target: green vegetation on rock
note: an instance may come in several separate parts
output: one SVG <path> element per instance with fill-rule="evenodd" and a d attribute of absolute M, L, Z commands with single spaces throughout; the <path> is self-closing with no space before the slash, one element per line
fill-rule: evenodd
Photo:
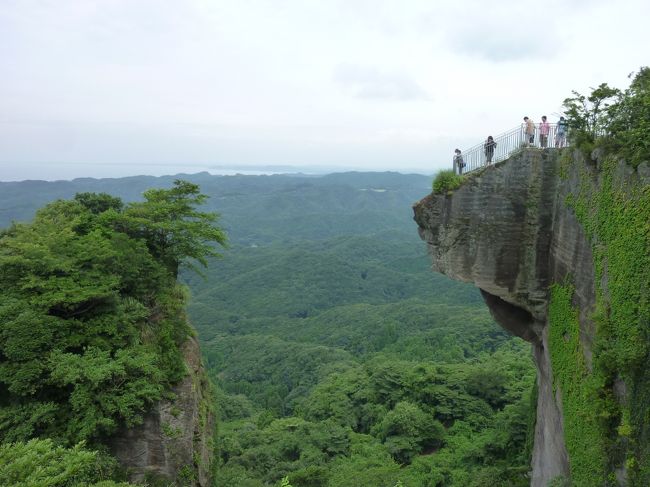
<path fill-rule="evenodd" d="M 456 174 L 453 170 L 443 170 L 438 172 L 433 181 L 432 186 L 433 193 L 439 194 L 454 190 L 459 188 L 462 184 L 464 180 L 464 177 Z"/>
<path fill-rule="evenodd" d="M 570 460 L 572 480 L 576 486 L 603 485 L 605 481 L 607 468 L 606 443 L 607 434 L 604 398 L 600 397 L 605 383 L 599 370 L 591 371 L 585 362 L 585 354 L 580 339 L 580 326 L 578 320 L 578 312 L 571 304 L 573 290 L 571 286 L 554 285 L 551 290 L 549 309 L 549 344 L 554 376 L 554 385 L 560 388 L 563 408 L 565 442 Z"/>
<path fill-rule="evenodd" d="M 597 307 L 594 319 L 597 325 L 597 339 L 594 349 L 594 371 L 602 376 L 603 391 L 611 390 L 614 383 L 621 380 L 627 385 L 627 395 L 616 399 L 604 397 L 603 408 L 597 412 L 609 420 L 608 428 L 599 442 L 608 449 L 610 458 L 620 460 L 619 450 L 631 452 L 625 462 L 634 485 L 646 485 L 650 480 L 650 427 L 648 423 L 647 412 L 650 407 L 650 378 L 647 368 L 650 346 L 648 327 L 650 320 L 650 194 L 648 186 L 633 178 L 624 177 L 625 164 L 610 156 L 602 162 L 597 181 L 586 171 L 581 174 L 580 192 L 568 200 L 591 240 L 596 272 Z M 591 409 L 599 407 L 597 402 L 591 404 Z"/>
<path fill-rule="evenodd" d="M 578 311 L 571 306 L 572 290 L 570 285 L 555 285 L 551 292 L 550 317 L 551 354 L 555 378 L 562 391 L 566 442 L 570 457 L 572 481 L 577 486 L 603 485 L 613 481 L 613 469 L 623 465 L 631 486 L 650 485 L 650 375 L 647 366 L 650 355 L 650 188 L 639 173 L 641 163 L 650 161 L 650 69 L 642 68 L 633 80 L 630 88 L 622 92 L 602 85 L 589 97 L 577 96 L 565 102 L 573 114 L 574 140 L 588 159 L 593 146 L 601 149 L 597 166 L 575 165 L 565 156 L 561 162 L 562 178 L 574 177 L 579 181 L 578 190 L 568 196 L 567 205 L 574 210 L 591 243 L 595 270 L 596 310 L 592 318 L 596 325 L 592 367 L 586 364 L 579 334 Z"/>

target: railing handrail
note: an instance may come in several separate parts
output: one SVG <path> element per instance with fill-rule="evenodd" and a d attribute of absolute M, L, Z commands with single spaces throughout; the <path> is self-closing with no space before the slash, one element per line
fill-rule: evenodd
<path fill-rule="evenodd" d="M 498 142 L 512 134 L 519 134 L 522 130 L 522 125 L 519 126 L 493 137 L 494 141 Z M 486 140 L 469 148 L 464 151 L 464 153 L 469 152 L 480 149 L 482 150 L 487 139 Z"/>
<path fill-rule="evenodd" d="M 534 124 L 534 130 L 533 135 L 526 133 L 526 124 L 524 123 L 492 138 L 495 143 L 491 150 L 486 150 L 487 139 L 461 152 L 462 160 L 464 164 L 461 168 L 456 168 L 456 159 L 454 159 L 454 171 L 461 174 L 467 174 L 487 165 L 502 161 L 510 157 L 514 153 L 526 147 L 536 147 L 544 149 L 553 147 L 562 148 L 568 145 L 566 124 L 563 131 L 558 131 L 558 123 L 547 123 L 547 134 L 541 134 L 541 124 Z"/>

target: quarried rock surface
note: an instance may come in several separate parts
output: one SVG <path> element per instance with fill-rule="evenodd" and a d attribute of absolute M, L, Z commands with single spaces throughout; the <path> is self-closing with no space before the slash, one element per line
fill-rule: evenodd
<path fill-rule="evenodd" d="M 183 345 L 183 353 L 188 373 L 182 381 L 171 389 L 172 399 L 160 401 L 145 415 L 143 423 L 137 427 L 120 431 L 111 440 L 110 449 L 123 466 L 127 468 L 130 480 L 139 481 L 146 479 L 160 479 L 177 485 L 202 487 L 210 485 L 210 468 L 212 459 L 215 424 L 215 418 L 210 405 L 210 387 L 204 374 L 198 342 L 191 336 Z"/>
<path fill-rule="evenodd" d="M 434 270 L 457 280 L 473 283 L 479 288 L 495 320 L 510 332 L 531 343 L 537 368 L 538 398 L 531 486 L 542 487 L 558 476 L 569 477 L 569 461 L 564 440 L 564 430 L 560 387 L 554 386 L 548 343 L 547 310 L 550 283 L 561 282 L 570 272 L 575 283 L 577 305 L 580 310 L 581 340 L 588 359 L 593 328 L 589 318 L 595 302 L 593 258 L 590 245 L 582 228 L 565 202 L 567 194 L 575 190 L 576 178 L 561 178 L 559 153 L 555 150 L 525 149 L 514 157 L 470 175 L 459 189 L 442 195 L 431 194 L 414 205 L 415 220 L 418 224 L 420 236 L 427 244 Z"/>

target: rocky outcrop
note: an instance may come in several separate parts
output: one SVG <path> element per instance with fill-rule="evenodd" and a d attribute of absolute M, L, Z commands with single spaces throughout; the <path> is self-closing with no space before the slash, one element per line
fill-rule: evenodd
<path fill-rule="evenodd" d="M 215 417 L 211 407 L 210 386 L 202 366 L 199 345 L 194 337 L 189 337 L 182 348 L 187 371 L 186 377 L 172 388 L 170 398 L 159 402 L 145 415 L 143 423 L 137 427 L 120 431 L 111 439 L 110 448 L 113 454 L 127 470 L 130 480 L 139 481 L 147 479 L 162 480 L 167 484 L 189 486 L 210 486 L 210 468 L 212 459 L 215 424 Z"/>
<path fill-rule="evenodd" d="M 537 368 L 538 398 L 531 485 L 541 487 L 557 476 L 569 477 L 569 460 L 564 440 L 564 428 L 560 387 L 554 387 L 547 325 L 549 285 L 561 281 L 570 273 L 574 283 L 576 304 L 580 311 L 581 340 L 586 360 L 589 361 L 594 327 L 589 318 L 595 305 L 594 270 L 591 246 L 580 224 L 565 202 L 567 195 L 576 190 L 577 178 L 560 178 L 560 159 L 557 150 L 526 149 L 510 159 L 470 175 L 459 189 L 444 195 L 430 194 L 414 206 L 415 219 L 419 226 L 420 237 L 427 243 L 434 270 L 457 280 L 473 283 L 478 286 L 495 320 L 507 330 L 531 343 Z"/>

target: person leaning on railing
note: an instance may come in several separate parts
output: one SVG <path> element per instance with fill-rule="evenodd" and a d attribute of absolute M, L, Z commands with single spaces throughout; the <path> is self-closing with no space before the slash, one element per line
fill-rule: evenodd
<path fill-rule="evenodd" d="M 455 149 L 455 156 L 454 154 L 453 160 L 454 172 L 458 174 L 458 175 L 462 175 L 463 168 L 465 167 L 465 163 L 461 154 L 461 152 L 459 148 Z"/>
<path fill-rule="evenodd" d="M 487 164 L 491 164 L 495 149 L 497 145 L 492 136 L 490 134 L 484 144 L 484 151 L 486 158 L 486 160 Z"/>

